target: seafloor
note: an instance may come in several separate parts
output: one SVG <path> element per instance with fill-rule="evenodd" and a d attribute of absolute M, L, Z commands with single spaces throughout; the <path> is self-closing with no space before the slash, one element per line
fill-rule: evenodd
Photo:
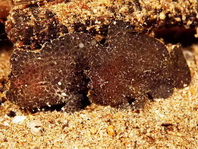
<path fill-rule="evenodd" d="M 55 111 L 38 112 L 34 114 L 25 112 L 19 109 L 19 107 L 7 101 L 0 105 L 0 148 L 32 148 L 36 149 L 49 148 L 126 148 L 186 148 L 196 148 L 198 145 L 198 78 L 198 69 L 197 65 L 198 61 L 198 45 L 193 45 L 184 50 L 184 53 L 191 71 L 192 79 L 190 86 L 183 89 L 175 90 L 174 94 L 167 99 L 156 99 L 156 101 L 148 103 L 144 110 L 133 112 L 130 108 L 118 109 L 109 107 L 105 107 L 92 104 L 85 109 L 72 114 Z M 7 75 L 9 72 L 9 59 L 10 51 L 1 49 L 0 58 L 0 63 L 1 77 Z"/>
<path fill-rule="evenodd" d="M 4 84 L 0 84 L 0 149 L 30 148 L 34 149 L 51 148 L 98 148 L 120 148 L 139 148 L 150 148 L 154 149 L 162 148 L 166 149 L 183 148 L 191 149 L 198 148 L 198 61 L 198 43 L 184 49 L 184 54 L 191 71 L 192 80 L 190 85 L 183 89 L 176 89 L 171 97 L 164 99 L 157 99 L 153 102 L 149 102 L 143 110 L 136 111 L 132 111 L 130 107 L 119 109 L 106 106 L 100 106 L 92 104 L 84 109 L 74 113 L 69 113 L 57 111 L 43 111 L 35 113 L 29 113 L 22 110 L 16 105 L 8 101 L 2 102 L 4 98 Z M 144 22 L 143 15 L 152 16 L 158 20 L 165 21 L 164 13 L 170 13 L 169 15 L 175 19 L 173 23 L 181 20 L 174 17 L 177 13 L 176 8 L 181 8 L 183 15 L 189 14 L 196 9 L 196 0 L 189 1 L 175 0 L 171 3 L 170 0 L 158 2 L 162 3 L 166 2 L 166 5 L 162 5 L 163 8 L 171 8 L 159 14 L 155 14 L 154 11 L 162 8 L 155 4 L 156 0 L 147 0 L 140 3 L 143 7 L 141 14 L 134 13 L 134 17 L 130 21 L 131 14 L 126 13 L 126 5 L 112 5 L 116 8 L 121 6 L 119 13 L 124 14 L 124 19 L 138 24 Z M 73 9 L 67 9 L 70 14 L 77 13 L 78 15 L 67 16 L 63 17 L 61 12 L 65 13 L 62 8 L 67 7 L 67 4 L 50 5 L 47 8 L 51 9 L 59 18 L 61 23 L 68 25 L 68 21 L 75 20 L 74 16 L 78 16 L 79 20 L 86 20 L 87 6 L 81 5 L 77 5 L 74 1 L 71 5 Z M 6 80 L 10 70 L 9 57 L 12 50 L 0 46 L 0 82 L 4 82 L 2 79 Z M 111 0 L 101 0 L 101 3 L 94 2 L 88 4 L 91 12 L 92 8 L 96 18 L 101 15 L 107 17 L 113 15 L 110 13 L 104 13 L 111 5 Z M 182 17 L 184 23 L 188 26 L 193 22 L 187 21 L 187 17 Z M 97 7 L 96 12 L 93 10 L 98 4 L 102 7 Z M 26 1 L 24 0 L 11 0 L 14 2 Z M 86 10 L 81 14 L 81 7 Z M 117 4 L 123 1 L 117 0 Z M 172 3 L 178 3 L 178 5 L 172 5 Z M 144 10 L 150 9 L 149 13 Z M 63 0 L 56 0 L 57 3 Z M 123 17 L 123 14 L 117 17 Z M 142 18 L 137 21 L 136 18 Z M 169 5 L 175 7 L 168 7 Z M 86 0 L 85 3 L 90 0 Z M 105 5 L 100 4 L 105 3 Z"/>

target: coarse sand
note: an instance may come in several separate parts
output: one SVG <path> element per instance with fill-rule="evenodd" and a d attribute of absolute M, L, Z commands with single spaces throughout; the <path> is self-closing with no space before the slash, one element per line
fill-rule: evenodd
<path fill-rule="evenodd" d="M 107 106 L 101 106 L 92 104 L 84 109 L 74 113 L 69 113 L 58 111 L 42 111 L 35 113 L 26 112 L 14 104 L 8 101 L 3 102 L 7 87 L 0 83 L 0 149 L 19 149 L 65 148 L 69 149 L 78 148 L 120 148 L 139 148 L 150 148 L 154 149 L 162 148 L 166 149 L 183 148 L 191 149 L 198 148 L 198 63 L 198 43 L 186 48 L 183 51 L 191 71 L 192 79 L 191 83 L 188 87 L 181 89 L 175 89 L 174 94 L 170 97 L 166 99 L 157 99 L 153 102 L 149 102 L 143 110 L 136 111 L 132 111 L 130 107 L 125 107 L 121 109 L 114 108 Z M 90 0 L 79 1 L 71 0 L 68 4 L 62 3 L 54 5 L 46 4 L 41 10 L 46 8 L 55 13 L 60 22 L 70 29 L 70 24 L 73 24 L 72 20 L 84 22 L 88 18 L 93 19 L 98 18 L 98 22 L 103 21 L 108 24 L 108 21 L 112 19 L 115 13 L 118 14 L 116 19 L 121 19 L 125 21 L 129 21 L 137 27 L 143 26 L 146 18 L 149 20 L 155 20 L 160 25 L 164 23 L 166 14 L 171 18 L 169 24 L 176 24 L 182 22 L 187 27 L 192 26 L 193 20 L 189 19 L 190 14 L 196 14 L 191 17 L 193 19 L 197 17 L 197 4 L 196 0 L 190 0 L 186 1 L 178 0 L 160 0 L 162 1 L 149 0 L 145 1 L 141 0 L 136 4 L 139 1 L 134 0 L 135 6 L 129 9 L 128 6 L 131 0 L 127 0 L 123 5 L 121 0 L 117 0 L 113 4 L 111 0 L 97 0 L 89 2 Z M 9 57 L 12 51 L 0 46 L 0 79 L 7 79 L 10 69 Z M 25 0 L 11 0 L 14 2 L 20 2 Z M 70 14 L 63 17 L 62 13 L 66 14 Z M 60 2 L 63 0 L 56 0 L 55 2 Z M 177 16 L 178 12 L 182 14 Z M 196 19 L 193 24 L 196 25 Z M 84 10 L 82 14 L 80 10 Z M 85 2 L 89 5 L 84 5 Z M 97 9 L 93 8 L 97 6 Z M 62 8 L 69 7 L 67 9 Z M 114 8 L 112 11 L 110 8 Z M 66 10 L 69 12 L 62 11 Z M 102 14 L 103 18 L 100 17 Z M 119 5 L 114 5 L 118 3 Z"/>
<path fill-rule="evenodd" d="M 198 45 L 196 44 L 184 50 L 184 53 L 191 71 L 192 79 L 190 86 L 183 89 L 175 90 L 173 95 L 167 99 L 156 99 L 155 102 L 151 102 L 147 104 L 144 110 L 137 111 L 133 111 L 128 107 L 121 109 L 112 108 L 108 106 L 100 106 L 92 104 L 84 109 L 74 113 L 66 113 L 58 111 L 43 111 L 35 113 L 28 113 L 19 109 L 19 107 L 7 101 L 0 105 L 0 148 L 32 148 L 36 149 L 49 148 L 172 148 L 185 148 L 192 149 L 198 146 L 198 84 L 198 69 L 197 65 L 198 59 Z M 0 57 L 0 69 L 5 71 L 1 74 L 7 75 L 9 72 L 9 51 L 1 50 Z"/>

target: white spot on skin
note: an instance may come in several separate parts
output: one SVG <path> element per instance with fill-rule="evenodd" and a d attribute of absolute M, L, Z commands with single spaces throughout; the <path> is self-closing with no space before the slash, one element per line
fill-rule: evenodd
<path fill-rule="evenodd" d="M 50 102 L 48 102 L 46 103 L 48 107 L 50 107 L 52 106 L 48 103 Z"/>
<path fill-rule="evenodd" d="M 60 82 L 58 82 L 58 85 L 62 85 L 62 83 Z"/>
<path fill-rule="evenodd" d="M 97 43 L 97 42 L 94 38 L 91 42 L 91 45 L 96 45 Z"/>
<path fill-rule="evenodd" d="M 84 44 L 83 43 L 79 43 L 79 47 L 82 48 L 84 48 Z"/>
<path fill-rule="evenodd" d="M 69 95 L 65 94 L 67 93 L 61 93 L 61 96 L 65 96 L 64 97 Z"/>

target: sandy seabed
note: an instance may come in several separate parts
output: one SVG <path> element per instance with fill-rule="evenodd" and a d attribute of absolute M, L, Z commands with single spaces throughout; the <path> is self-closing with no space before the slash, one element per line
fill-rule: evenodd
<path fill-rule="evenodd" d="M 155 99 L 155 101 L 147 103 L 145 109 L 138 111 L 132 111 L 130 107 L 126 107 L 121 109 L 114 108 L 107 106 L 101 106 L 92 104 L 84 109 L 74 113 L 68 113 L 57 111 L 43 111 L 35 113 L 29 113 L 22 110 L 16 105 L 8 101 L 6 101 L 0 105 L 0 149 L 23 149 L 62 148 L 72 149 L 75 148 L 103 148 L 114 149 L 130 148 L 134 149 L 149 148 L 156 149 L 154 148 L 172 149 L 177 148 L 193 149 L 198 148 L 198 43 L 184 50 L 184 53 L 191 71 L 192 80 L 190 85 L 183 89 L 176 89 L 171 97 L 164 99 Z M 9 56 L 11 52 L 0 47 L 0 79 L 5 78 L 6 80 L 10 70 Z M 150 17 L 155 12 L 151 11 L 144 11 L 148 6 L 152 8 L 151 10 L 160 9 L 158 5 L 153 4 L 157 1 L 151 0 L 144 3 L 140 2 L 143 9 L 142 13 L 138 15 L 135 12 L 131 21 L 133 22 L 136 17 L 140 17 L 145 15 Z M 169 5 L 174 6 L 164 10 L 170 11 L 173 16 L 176 13 L 173 8 L 177 7 L 186 9 L 185 13 L 189 13 L 187 7 L 181 7 L 182 5 L 187 6 L 185 2 L 190 6 L 188 9 L 197 12 L 193 9 L 196 5 L 196 1 L 192 0 L 193 4 L 189 5 L 188 1 L 184 1 L 179 0 L 178 6 L 167 2 L 167 5 L 161 5 L 166 8 Z M 103 15 L 111 17 L 112 13 L 107 13 L 106 8 L 111 4 L 109 0 L 105 1 L 101 0 L 105 5 L 97 8 L 98 13 L 93 13 L 97 16 Z M 63 24 L 67 25 L 67 20 L 71 22 L 74 18 L 66 16 L 66 20 L 57 9 L 63 7 L 48 6 L 51 10 L 56 12 Z M 77 11 L 81 7 L 74 2 L 73 1 L 74 9 L 69 10 L 73 13 L 76 13 L 83 18 L 86 19 L 86 15 Z M 126 13 L 125 20 L 131 20 L 125 11 L 127 6 L 123 5 L 120 13 Z M 96 1 L 92 3 L 89 3 L 91 12 L 95 7 L 94 6 L 101 5 Z M 164 12 L 157 17 L 161 20 L 164 20 Z M 0 93 L 0 102 L 5 95 Z M 140 18 L 139 22 L 144 22 L 144 20 Z M 89 12 L 85 9 L 84 13 Z M 0 85 L 0 91 L 2 88 L 1 83 Z M 174 17 L 176 21 L 179 19 Z"/>
<path fill-rule="evenodd" d="M 192 80 L 190 85 L 183 89 L 176 89 L 171 97 L 164 99 L 155 99 L 155 102 L 149 102 L 143 110 L 137 111 L 132 111 L 130 107 L 128 107 L 121 109 L 112 108 L 108 106 L 100 106 L 92 104 L 84 109 L 74 113 L 66 113 L 58 111 L 43 111 L 35 113 L 29 113 L 22 110 L 16 105 L 8 101 L 6 101 L 0 105 L 0 148 L 3 149 L 26 149 L 59 148 L 57 149 L 65 148 L 69 149 L 78 148 L 106 148 L 111 149 L 134 148 L 143 149 L 154 148 L 172 149 L 177 148 L 193 149 L 198 148 L 198 65 L 198 43 L 184 50 L 184 53 L 191 71 Z M 6 80 L 10 70 L 9 58 L 11 51 L 0 47 L 0 79 L 5 78 Z M 152 0 L 148 1 L 143 1 L 143 8 L 149 6 L 154 10 L 160 6 L 153 4 L 157 1 Z M 98 7 L 99 14 L 104 15 L 104 11 L 107 7 L 104 5 L 102 8 Z M 51 6 L 51 10 L 57 12 L 58 16 L 63 16 L 57 11 L 57 7 Z M 68 19 L 64 19 L 64 17 L 60 17 L 60 21 L 64 24 L 68 24 L 62 20 L 67 20 L 71 21 L 74 18 Z M 190 10 L 196 6 L 196 1 L 192 0 L 195 5 L 189 5 Z M 90 9 L 95 8 L 91 6 L 97 6 L 94 2 L 90 4 Z M 163 20 L 165 15 L 162 13 L 158 17 Z M 77 7 L 73 11 L 77 13 L 79 5 L 73 5 Z M 111 1 L 107 0 L 101 2 L 109 4 Z M 0 93 L 0 101 L 5 95 Z M 182 5 L 187 6 L 183 1 L 179 0 Z M 125 6 L 123 6 L 121 10 L 125 12 Z M 145 11 L 150 17 L 153 12 L 148 13 Z M 140 16 L 144 16 L 144 10 Z M 77 15 L 86 16 L 83 13 Z M 164 9 L 170 12 L 172 11 L 168 9 Z M 135 12 L 133 16 L 138 16 Z M 175 12 L 171 13 L 174 17 Z M 128 19 L 127 15 L 124 19 Z M 172 4 L 168 2 L 167 5 Z M 182 9 L 188 7 L 181 7 Z M 107 13 L 106 16 L 111 15 Z M 176 7 L 178 5 L 172 5 Z M 2 86 L 0 85 L 0 91 Z M 140 20 L 140 22 L 145 20 Z M 17 1 L 21 0 L 12 0 Z"/>
<path fill-rule="evenodd" d="M 198 45 L 193 45 L 184 51 L 189 66 L 191 71 L 192 79 L 190 86 L 183 89 L 179 89 L 175 90 L 173 95 L 167 99 L 157 99 L 153 102 L 148 103 L 144 109 L 140 111 L 133 111 L 128 107 L 121 109 L 112 108 L 108 106 L 99 106 L 93 104 L 78 112 L 72 113 L 67 113 L 56 111 L 45 111 L 34 113 L 28 113 L 22 110 L 17 106 L 7 101 L 0 105 L 0 148 L 4 149 L 15 148 L 31 148 L 35 149 L 50 148 L 122 148 L 183 148 L 193 149 L 198 147 L 198 69 L 197 65 L 198 61 Z M 0 71 L 1 77 L 6 76 L 9 72 L 9 58 L 10 52 L 5 50 L 1 50 L 0 55 Z"/>

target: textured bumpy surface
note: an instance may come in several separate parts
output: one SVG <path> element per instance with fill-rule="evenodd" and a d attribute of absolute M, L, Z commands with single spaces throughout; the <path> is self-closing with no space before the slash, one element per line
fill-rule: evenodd
<path fill-rule="evenodd" d="M 88 92 L 87 84 L 90 78 L 89 88 L 90 87 L 89 97 L 93 103 L 104 105 L 119 106 L 128 103 L 134 105 L 134 107 L 142 107 L 148 99 L 159 98 L 166 98 L 172 94 L 174 86 L 182 88 L 190 83 L 191 78 L 189 69 L 183 56 L 180 48 L 174 48 L 170 54 L 165 46 L 157 40 L 147 35 L 133 32 L 130 31 L 130 26 L 120 21 L 115 22 L 109 27 L 109 34 L 106 42 L 102 45 L 86 33 L 71 33 L 45 44 L 41 50 L 37 52 L 20 50 L 15 50 L 11 58 L 12 70 L 10 77 L 10 89 L 7 96 L 10 100 L 14 100 L 19 106 L 29 109 L 50 105 L 66 103 L 65 109 L 69 111 L 76 108 L 78 109 L 83 102 L 84 97 Z"/>
<path fill-rule="evenodd" d="M 25 49 L 40 49 L 42 45 L 46 42 L 59 37 L 63 34 L 67 33 L 68 31 L 66 27 L 60 24 L 51 11 L 37 7 L 32 8 L 22 10 L 18 9 L 14 11 L 13 16 L 11 16 L 15 19 L 12 21 L 17 22 L 11 25 L 10 24 L 7 26 L 12 28 L 9 33 L 9 34 L 16 35 L 11 37 L 12 41 L 12 42 L 16 43 L 16 46 Z"/>
<path fill-rule="evenodd" d="M 182 53 L 182 49 L 175 47 L 169 55 L 167 48 L 162 43 L 155 39 L 144 34 L 135 33 L 126 31 L 131 27 L 124 27 L 123 23 L 118 22 L 118 25 L 114 25 L 110 27 L 110 36 L 109 36 L 106 44 L 108 44 L 107 48 L 98 50 L 91 58 L 91 64 L 89 74 L 91 81 L 90 86 L 92 90 L 90 97 L 93 101 L 98 104 L 116 106 L 120 105 L 124 103 L 133 103 L 137 107 L 142 105 L 147 99 L 160 98 L 166 98 L 173 93 L 173 87 L 177 87 L 181 88 L 188 85 L 191 79 L 190 75 L 190 71 L 187 65 L 184 57 Z"/>
<path fill-rule="evenodd" d="M 6 25 L 7 32 L 9 37 L 14 44 L 15 48 L 20 48 L 20 50 L 15 50 L 11 59 L 12 69 L 10 77 L 10 89 L 7 95 L 10 100 L 13 100 L 21 106 L 30 109 L 50 105 L 66 103 L 67 108 L 79 105 L 82 101 L 88 90 L 87 86 L 88 78 L 91 79 L 89 86 L 90 91 L 88 95 L 92 101 L 99 104 L 115 106 L 127 103 L 133 103 L 135 107 L 142 106 L 148 99 L 159 98 L 165 98 L 172 94 L 174 87 L 182 88 L 184 85 L 188 85 L 191 79 L 189 69 L 183 56 L 180 48 L 175 47 L 170 54 L 164 45 L 155 39 L 144 34 L 146 31 L 149 35 L 149 30 L 165 26 L 181 25 L 187 27 L 195 28 L 197 24 L 197 6 L 195 1 L 186 1 L 185 3 L 180 1 L 164 1 L 158 2 L 151 0 L 145 2 L 140 0 L 111 1 L 89 0 L 82 1 L 74 0 L 62 0 L 58 1 L 50 0 L 36 0 L 30 1 L 18 0 L 14 0 L 11 12 Z M 83 34 L 66 34 L 69 32 L 81 32 L 90 34 L 98 41 L 103 44 L 92 45 L 92 38 Z M 82 46 L 80 53 L 75 49 L 75 45 Z M 83 38 L 88 41 L 80 43 Z M 67 38 L 75 38 L 68 42 Z M 32 78 L 33 73 L 38 76 Z M 57 82 L 57 78 L 64 81 Z M 80 36 L 77 40 L 75 36 Z M 73 45 L 73 40 L 77 41 Z M 87 43 L 86 47 L 83 43 Z"/>
<path fill-rule="evenodd" d="M 196 27 L 198 23 L 197 8 L 197 4 L 196 0 L 176 0 L 161 1 L 151 0 L 126 0 L 122 1 L 118 0 L 87 0 L 83 1 L 79 0 L 35 0 L 31 1 L 19 0 L 14 1 L 15 6 L 12 10 L 7 22 L 7 29 L 8 35 L 13 42 L 16 43 L 15 46 L 27 49 L 36 49 L 41 48 L 42 44 L 49 40 L 54 39 L 68 31 L 71 32 L 78 31 L 89 32 L 93 35 L 97 35 L 98 40 L 106 36 L 107 28 L 110 23 L 114 20 L 122 20 L 131 24 L 136 31 L 150 30 L 152 28 L 157 28 L 165 26 L 172 26 L 179 25 L 184 26 L 187 28 L 192 27 Z"/>
<path fill-rule="evenodd" d="M 83 34 L 67 34 L 67 35 L 44 45 L 41 51 L 36 52 L 19 50 L 15 50 L 11 58 L 12 70 L 10 77 L 11 84 L 10 85 L 10 89 L 7 95 L 10 100 L 14 100 L 20 106 L 28 109 L 65 103 L 66 110 L 71 111 L 81 108 L 83 103 L 85 103 L 87 90 L 87 79 L 83 72 L 87 66 L 84 51 L 88 51 L 88 48 L 92 48 L 92 39 L 90 36 Z"/>

